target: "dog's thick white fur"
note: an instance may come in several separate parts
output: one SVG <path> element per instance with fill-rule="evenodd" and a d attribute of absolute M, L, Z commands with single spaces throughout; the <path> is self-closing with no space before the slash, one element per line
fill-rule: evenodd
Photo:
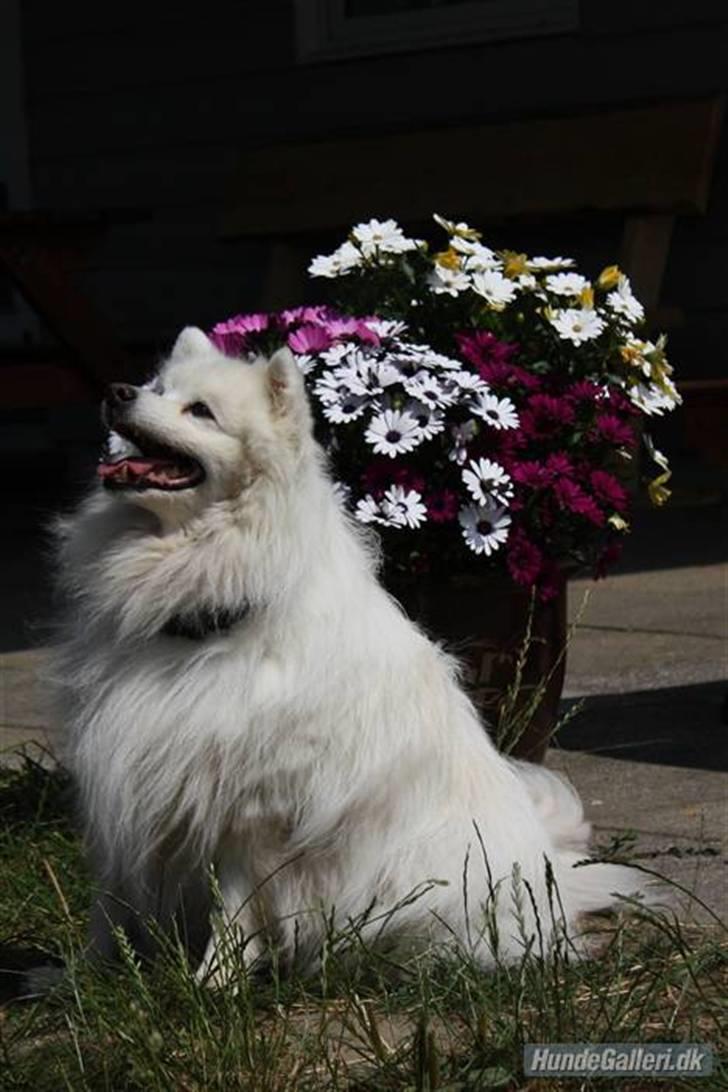
<path fill-rule="evenodd" d="M 357 920 L 371 936 L 461 943 L 491 965 L 496 920 L 499 958 L 517 958 L 536 929 L 547 942 L 562 928 L 573 934 L 580 913 L 603 908 L 640 888 L 638 872 L 612 864 L 574 866 L 586 856 L 589 829 L 576 793 L 556 776 L 498 754 L 459 684 L 456 663 L 411 622 L 378 582 L 376 549 L 369 535 L 346 516 L 335 495 L 321 451 L 314 440 L 302 377 L 287 350 L 251 364 L 222 357 L 200 330 L 186 329 L 160 372 L 161 387 L 139 389 L 126 411 L 135 431 L 195 457 L 205 470 L 204 482 L 185 490 L 94 490 L 73 517 L 60 523 L 60 571 L 69 606 L 55 672 L 67 761 L 78 781 L 90 848 L 102 895 L 92 918 L 92 943 L 99 953 L 112 953 L 114 923 L 133 930 L 132 915 L 152 915 L 166 927 L 185 898 L 188 913 L 210 909 L 203 896 L 207 870 L 215 870 L 227 920 L 247 939 L 246 956 L 258 956 L 272 941 L 284 957 L 314 964 L 326 929 Z M 229 610 L 237 619 L 229 629 L 197 640 L 161 633 L 170 617 L 200 610 Z M 200 973 L 215 979 L 222 925 L 210 936 Z M 215 419 L 186 412 L 203 400 Z M 549 861 L 559 894 L 550 891 L 545 861 Z"/>

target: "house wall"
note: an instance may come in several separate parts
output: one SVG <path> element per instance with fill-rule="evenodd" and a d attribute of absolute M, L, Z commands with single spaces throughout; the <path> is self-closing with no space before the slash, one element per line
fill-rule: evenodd
<path fill-rule="evenodd" d="M 37 207 L 106 210 L 112 226 L 87 275 L 87 286 L 127 341 L 161 346 L 184 322 L 206 323 L 257 303 L 268 255 L 265 242 L 222 242 L 217 233 L 231 178 L 245 148 L 284 140 L 358 133 L 590 109 L 606 104 L 681 98 L 724 90 L 728 71 L 728 14 L 723 3 L 640 0 L 582 0 L 582 29 L 576 34 L 306 65 L 296 64 L 293 0 L 210 0 L 205 6 L 185 0 L 167 7 L 129 0 L 122 5 L 102 5 L 86 0 L 63 6 L 48 0 L 21 0 L 32 187 Z M 728 323 L 728 151 L 728 126 L 722 137 L 708 217 L 679 221 L 665 282 L 665 300 L 684 309 L 685 325 L 675 330 L 672 343 L 692 375 L 720 374 Z"/>

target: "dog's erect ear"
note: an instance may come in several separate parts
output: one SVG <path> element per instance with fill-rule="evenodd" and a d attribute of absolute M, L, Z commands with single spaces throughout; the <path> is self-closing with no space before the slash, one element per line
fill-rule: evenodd
<path fill-rule="evenodd" d="M 278 350 L 271 358 L 267 367 L 267 383 L 269 395 L 274 412 L 281 416 L 285 416 L 297 411 L 306 404 L 305 388 L 302 373 L 292 353 L 285 347 Z"/>
<path fill-rule="evenodd" d="M 209 352 L 212 346 L 211 342 L 202 330 L 193 326 L 189 326 L 184 328 L 177 338 L 172 350 L 172 356 L 179 358 L 188 357 L 201 352 Z"/>

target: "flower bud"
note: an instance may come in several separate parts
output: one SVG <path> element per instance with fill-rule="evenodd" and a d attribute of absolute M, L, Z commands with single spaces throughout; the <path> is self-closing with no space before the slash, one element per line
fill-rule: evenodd
<path fill-rule="evenodd" d="M 617 265 L 611 265 L 602 270 L 597 281 L 597 285 L 601 290 L 606 291 L 616 287 L 622 274 Z"/>

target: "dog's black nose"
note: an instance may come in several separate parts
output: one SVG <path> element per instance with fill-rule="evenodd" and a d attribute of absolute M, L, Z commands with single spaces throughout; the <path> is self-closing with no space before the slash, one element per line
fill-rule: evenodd
<path fill-rule="evenodd" d="M 107 397 L 107 403 L 114 404 L 128 403 L 136 399 L 138 393 L 137 388 L 132 385 L 123 383 L 112 383 L 109 387 Z"/>

